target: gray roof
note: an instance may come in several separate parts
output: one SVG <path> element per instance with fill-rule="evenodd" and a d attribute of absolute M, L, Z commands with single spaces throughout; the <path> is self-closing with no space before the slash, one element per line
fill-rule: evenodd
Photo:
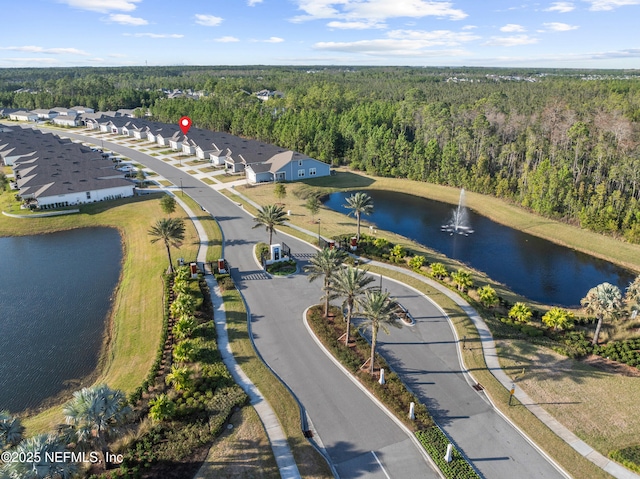
<path fill-rule="evenodd" d="M 122 186 L 132 186 L 132 182 L 123 178 L 111 160 L 104 159 L 100 153 L 68 140 L 63 140 L 50 133 L 43 134 L 39 130 L 17 129 L 9 133 L 0 133 L 0 148 L 9 148 L 36 151 L 32 156 L 16 159 L 13 169 L 21 195 L 37 197 L 60 195 L 76 192 L 83 192 Z"/>

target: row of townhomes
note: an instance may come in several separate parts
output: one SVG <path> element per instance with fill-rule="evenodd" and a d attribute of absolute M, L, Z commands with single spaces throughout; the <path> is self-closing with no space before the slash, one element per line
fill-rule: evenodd
<path fill-rule="evenodd" d="M 144 119 L 135 119 L 124 117 L 103 117 L 101 118 L 86 118 L 85 125 L 89 128 L 98 130 L 102 132 L 128 136 L 138 139 L 144 139 L 169 149 L 199 158 L 225 169 L 230 173 L 245 173 L 248 183 L 258 183 L 280 181 L 292 181 L 330 175 L 330 165 L 297 152 L 254 140 L 242 138 L 226 133 L 216 132 L 192 127 L 185 136 L 176 124 L 167 124 L 154 122 Z"/>
<path fill-rule="evenodd" d="M 29 208 L 42 210 L 133 196 L 135 192 L 133 181 L 126 179 L 124 173 L 115 169 L 115 163 L 99 152 L 55 135 L 28 128 L 12 127 L 0 127 L 0 159 L 7 165 L 12 167 L 14 175 L 12 187 L 18 190 L 18 194 Z"/>
<path fill-rule="evenodd" d="M 0 116 L 22 122 L 50 121 L 65 126 L 81 126 L 104 133 L 126 136 L 155 143 L 168 149 L 206 161 L 232 174 L 244 174 L 249 183 L 290 181 L 330 175 L 330 165 L 297 152 L 254 140 L 242 138 L 229 134 L 192 127 L 185 136 L 176 124 L 168 124 L 133 118 L 132 110 L 119 110 L 115 112 L 94 112 L 91 108 L 75 107 L 70 109 L 59 108 L 29 111 L 0 109 Z M 0 160 L 14 169 L 18 193 L 31 207 L 44 209 L 134 195 L 134 184 L 125 179 L 122 173 L 114 169 L 113 163 L 92 150 L 50 134 L 45 134 L 30 128 L 11 127 L 0 129 Z M 63 122 L 72 118 L 73 124 Z"/>

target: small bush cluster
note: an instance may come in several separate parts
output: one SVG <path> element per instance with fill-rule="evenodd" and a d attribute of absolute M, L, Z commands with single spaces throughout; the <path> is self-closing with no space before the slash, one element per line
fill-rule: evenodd
<path fill-rule="evenodd" d="M 283 276 L 295 273 L 297 269 L 297 264 L 295 260 L 289 260 L 281 261 L 268 265 L 266 269 L 268 273 L 275 275 L 281 275 Z"/>
<path fill-rule="evenodd" d="M 429 453 L 432 458 L 447 479 L 480 479 L 479 475 L 459 452 L 454 446 L 452 453 L 452 461 L 448 463 L 444 460 L 449 441 L 445 434 L 441 431 L 439 427 L 435 426 L 425 430 L 416 432 L 416 436 L 423 446 Z"/>
<path fill-rule="evenodd" d="M 636 445 L 620 450 L 612 451 L 609 455 L 610 458 L 620 463 L 629 469 L 636 472 L 640 472 L 640 445 Z"/>

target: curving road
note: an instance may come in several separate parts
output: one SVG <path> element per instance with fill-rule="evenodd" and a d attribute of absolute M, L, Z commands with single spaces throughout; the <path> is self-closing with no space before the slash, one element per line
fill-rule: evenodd
<path fill-rule="evenodd" d="M 254 222 L 247 213 L 200 181 L 164 162 L 132 149 L 109 143 L 109 148 L 152 169 L 175 184 L 182 184 L 187 194 L 218 219 L 225 238 L 225 257 L 231 265 L 231 272 L 250 308 L 252 328 L 257 346 L 266 361 L 291 388 L 305 407 L 326 449 L 341 478 L 397 478 L 438 477 L 405 433 L 347 378 L 333 364 L 320 350 L 309 336 L 301 320 L 305 307 L 318 302 L 321 294 L 319 284 L 309 283 L 305 274 L 300 274 L 287 278 L 269 278 L 258 266 L 253 258 L 253 244 L 267 239 L 264 229 L 252 229 Z M 436 420 L 485 478 L 532 479 L 565 477 L 514 428 L 495 411 L 486 400 L 469 386 L 458 361 L 457 346 L 448 321 L 439 309 L 425 297 L 405 285 L 385 280 L 383 286 L 413 313 L 417 325 L 379 335 L 379 350 L 430 410 Z M 274 241 L 286 241 L 296 258 L 304 264 L 316 251 L 304 242 L 279 234 Z M 64 136 L 95 143 L 93 138 L 64 132 Z"/>

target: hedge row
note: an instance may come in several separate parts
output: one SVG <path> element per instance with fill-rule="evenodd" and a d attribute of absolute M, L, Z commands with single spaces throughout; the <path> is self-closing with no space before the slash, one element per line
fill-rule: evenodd
<path fill-rule="evenodd" d="M 420 442 L 430 455 L 439 468 L 448 479 L 480 479 L 479 475 L 455 447 L 452 449 L 452 460 L 448 464 L 445 459 L 446 452 L 449 440 L 439 427 L 434 426 L 426 430 L 416 432 L 416 435 Z"/>

